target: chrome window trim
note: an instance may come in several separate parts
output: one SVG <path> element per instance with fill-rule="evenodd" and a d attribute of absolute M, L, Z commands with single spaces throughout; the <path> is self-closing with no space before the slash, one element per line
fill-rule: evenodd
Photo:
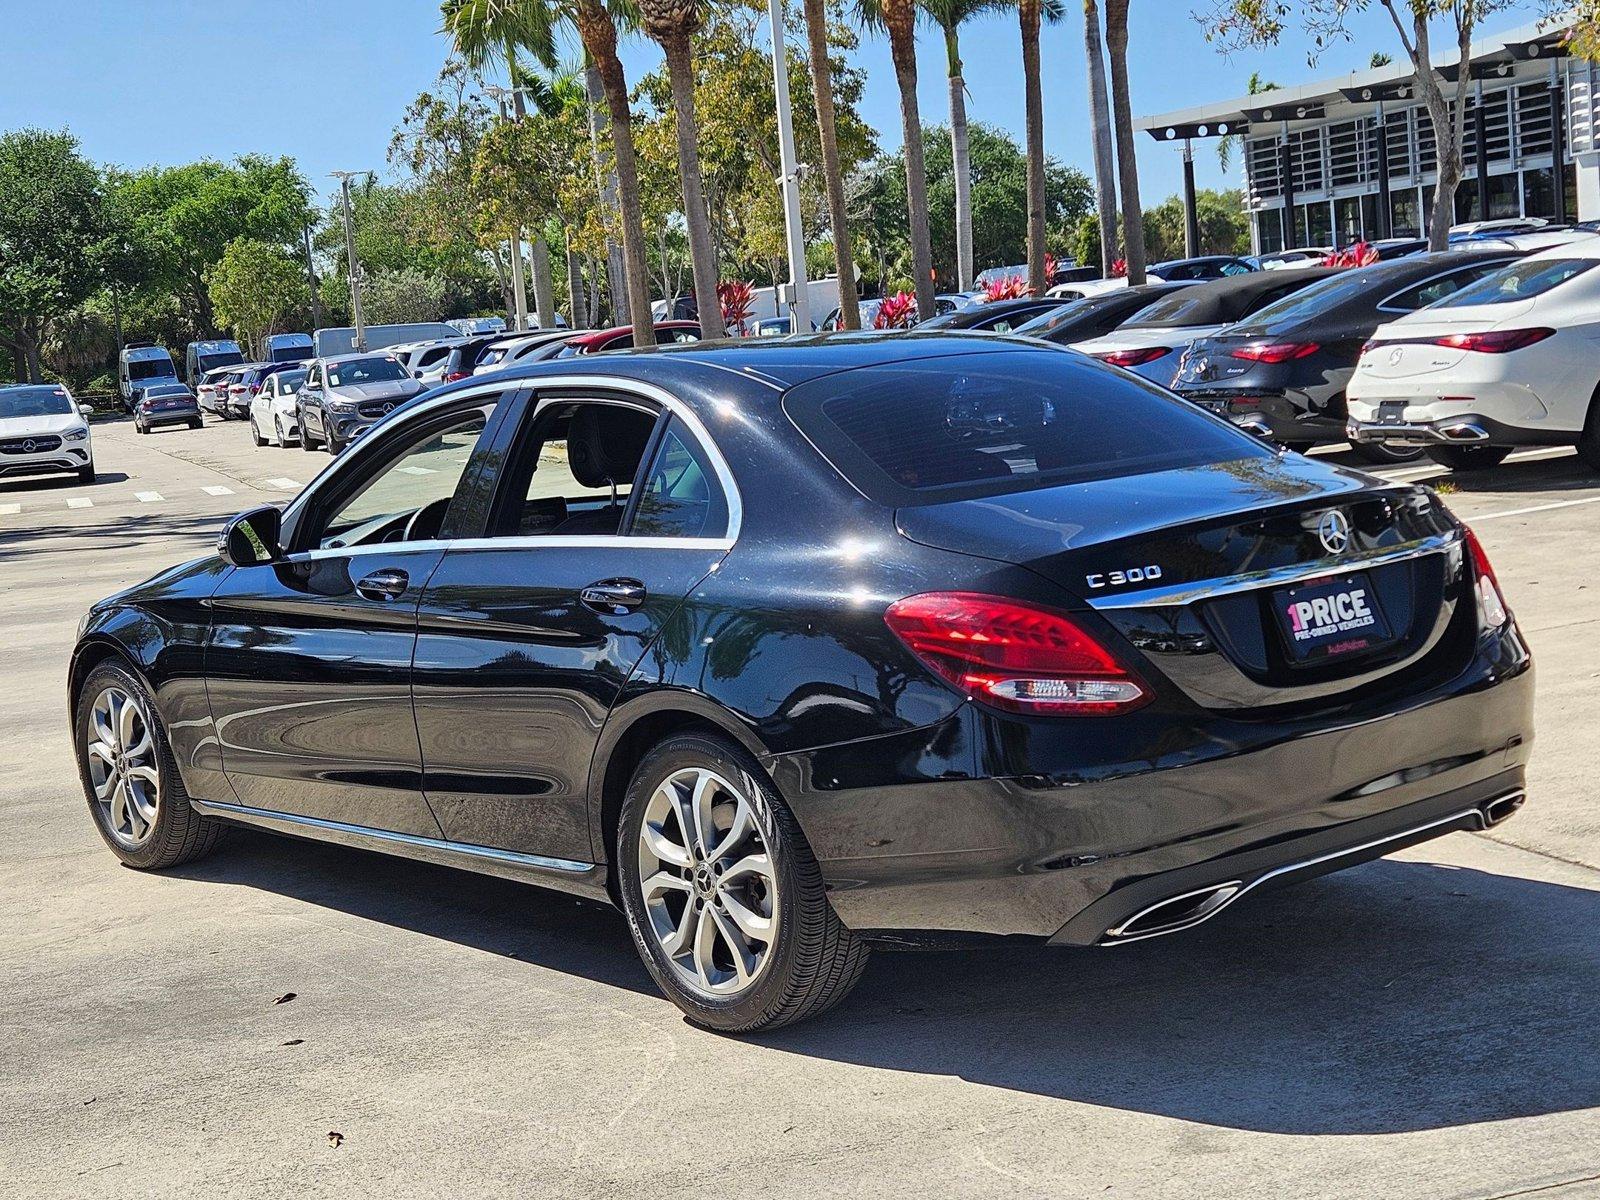
<path fill-rule="evenodd" d="M 491 537 L 380 543 L 358 546 L 310 549 L 286 556 L 283 561 L 290 563 L 368 554 L 431 550 L 531 549 L 539 546 L 727 551 L 735 544 L 742 526 L 742 498 L 726 459 L 698 416 L 676 396 L 655 384 L 613 376 L 574 374 L 489 382 L 421 404 L 407 416 L 407 422 L 449 405 L 466 403 L 489 394 L 502 395 L 525 388 L 532 392 L 531 412 L 523 416 L 528 421 L 548 402 L 569 402 L 576 398 L 544 396 L 549 388 L 620 392 L 657 405 L 682 421 L 707 454 L 728 502 L 727 533 L 716 538 L 633 537 L 625 535 Z M 283 519 L 287 522 L 318 490 L 340 474 L 336 466 L 320 474 L 286 508 Z M 605 396 L 593 396 L 593 402 L 604 402 Z"/>
<path fill-rule="evenodd" d="M 1452 531 L 1386 547 L 1237 575 L 1088 598 L 1089 605 L 1098 610 L 1107 610 L 1182 605 L 1246 591 L 1291 585 L 1298 582 L 1382 566 L 1390 563 L 1447 551 L 1461 543 L 1461 534 Z"/>

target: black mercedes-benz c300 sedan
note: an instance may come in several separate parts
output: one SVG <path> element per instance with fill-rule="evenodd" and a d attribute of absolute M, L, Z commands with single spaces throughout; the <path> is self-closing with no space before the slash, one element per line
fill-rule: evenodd
<path fill-rule="evenodd" d="M 1066 946 L 1114 945 L 1196 926 L 1257 888 L 1329 871 L 1455 830 L 1491 826 L 1521 804 L 1531 733 L 1531 658 L 1480 546 L 1431 492 L 1280 452 L 1136 377 L 1038 341 L 906 333 L 787 339 L 545 363 L 429 392 L 386 418 L 285 508 L 257 508 L 230 521 L 217 551 L 97 604 L 83 623 L 67 687 L 89 813 L 117 857 L 135 868 L 165 868 L 209 852 L 232 822 L 514 877 L 618 904 L 656 982 L 696 1023 L 733 1031 L 775 1026 L 821 1012 L 850 990 L 872 946 L 977 934 L 1023 936 Z"/>

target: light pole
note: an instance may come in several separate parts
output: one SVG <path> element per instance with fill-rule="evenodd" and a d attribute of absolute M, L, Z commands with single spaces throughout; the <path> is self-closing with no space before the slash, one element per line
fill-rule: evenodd
<path fill-rule="evenodd" d="M 810 332 L 811 322 L 806 268 L 804 236 L 800 208 L 799 181 L 801 166 L 797 162 L 790 101 L 784 35 L 783 0 L 768 0 L 774 71 L 774 82 L 779 138 L 781 176 L 777 180 L 782 192 L 790 273 L 787 299 L 791 314 L 791 331 L 795 333 Z"/>
<path fill-rule="evenodd" d="M 511 232 L 510 239 L 514 311 L 514 327 L 517 332 L 527 331 L 527 301 L 522 256 L 521 232 L 519 227 Z M 502 122 L 508 120 L 507 98 L 512 94 L 512 90 L 496 85 L 489 85 L 484 88 L 484 92 L 497 101 Z"/>
<path fill-rule="evenodd" d="M 344 227 L 347 253 L 353 323 L 355 328 L 353 349 L 359 353 L 366 352 L 365 329 L 361 304 L 359 268 L 355 250 L 350 188 L 350 178 L 357 176 L 370 177 L 371 171 L 337 171 L 329 173 L 340 180 Z"/>

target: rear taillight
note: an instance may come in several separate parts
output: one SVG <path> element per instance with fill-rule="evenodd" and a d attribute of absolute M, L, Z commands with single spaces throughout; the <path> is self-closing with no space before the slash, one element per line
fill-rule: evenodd
<path fill-rule="evenodd" d="M 895 602 L 886 612 L 887 624 L 924 664 L 968 695 L 1004 710 L 1037 715 L 1109 715 L 1131 711 L 1152 699 L 1151 692 L 1104 647 L 1065 613 L 987 595 L 959 593 L 924 593 Z"/>
<path fill-rule="evenodd" d="M 1529 328 L 1525 329 L 1453 334 L 1434 339 L 1434 344 L 1460 350 L 1485 353 L 1508 353 L 1536 343 L 1554 335 L 1555 330 L 1550 328 Z"/>
<path fill-rule="evenodd" d="M 1237 359 L 1270 364 L 1276 364 L 1306 357 L 1314 353 L 1320 348 L 1319 343 L 1250 343 L 1237 347 L 1230 352 L 1230 356 Z"/>
<path fill-rule="evenodd" d="M 259 393 L 261 386 L 258 382 L 257 384 L 251 384 L 248 389 L 249 393 L 253 395 Z"/>
<path fill-rule="evenodd" d="M 1499 589 L 1495 573 L 1479 540 L 1470 527 L 1464 527 L 1464 539 L 1471 563 L 1479 609 L 1485 628 L 1496 629 L 1505 625 L 1511 618 Z"/>
<path fill-rule="evenodd" d="M 1111 365 L 1126 368 L 1138 367 L 1154 361 L 1172 352 L 1172 348 L 1156 346 L 1124 350 L 1095 355 L 1099 359 Z"/>
<path fill-rule="evenodd" d="M 442 382 L 454 382 L 470 377 L 470 372 L 466 371 L 452 371 L 444 374 Z"/>

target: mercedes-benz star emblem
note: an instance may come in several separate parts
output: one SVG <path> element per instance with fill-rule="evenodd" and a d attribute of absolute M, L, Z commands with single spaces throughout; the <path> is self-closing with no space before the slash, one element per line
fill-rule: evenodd
<path fill-rule="evenodd" d="M 1349 522 L 1345 515 L 1337 510 L 1330 510 L 1321 516 L 1317 525 L 1317 534 L 1323 546 L 1328 553 L 1334 555 L 1340 554 L 1347 550 L 1351 542 Z"/>
<path fill-rule="evenodd" d="M 37 447 L 35 441 L 30 438 L 24 440 L 21 445 L 21 448 L 24 453 L 33 453 Z"/>

